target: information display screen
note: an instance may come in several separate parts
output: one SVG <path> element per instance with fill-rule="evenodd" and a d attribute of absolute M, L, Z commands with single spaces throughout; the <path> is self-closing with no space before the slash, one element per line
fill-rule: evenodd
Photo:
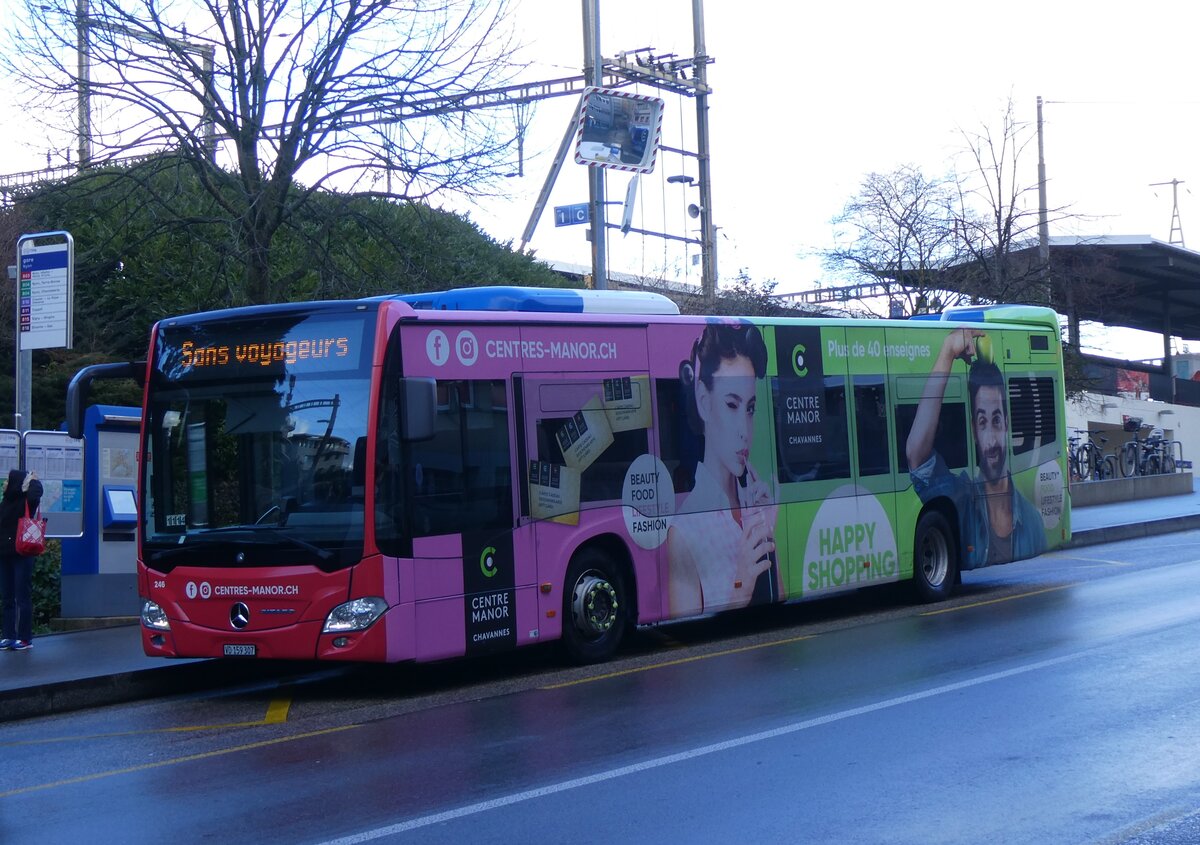
<path fill-rule="evenodd" d="M 206 381 L 304 373 L 331 373 L 358 370 L 371 337 L 364 317 L 289 315 L 248 320 L 160 326 L 155 355 L 155 370 L 172 382 Z"/>
<path fill-rule="evenodd" d="M 110 489 L 105 491 L 108 497 L 109 507 L 114 517 L 122 519 L 136 519 L 137 515 L 136 500 L 133 491 L 122 489 Z"/>

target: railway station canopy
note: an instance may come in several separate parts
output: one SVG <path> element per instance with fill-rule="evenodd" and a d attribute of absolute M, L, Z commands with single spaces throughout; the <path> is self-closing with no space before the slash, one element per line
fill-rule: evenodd
<path fill-rule="evenodd" d="M 1168 337 L 1175 336 L 1188 340 L 1200 340 L 1200 253 L 1144 235 L 1110 236 L 1088 237 L 1052 237 L 1049 241 L 1050 279 L 1049 304 L 1070 320 L 1136 329 Z M 920 271 L 926 287 L 933 275 L 933 286 L 950 293 L 978 293 L 980 277 L 971 265 L 952 265 L 941 269 Z M 1040 276 L 1037 244 L 1032 245 L 1009 254 L 1010 273 L 1028 290 Z M 881 273 L 904 285 L 914 283 L 915 271 Z"/>
<path fill-rule="evenodd" d="M 1200 407 L 1200 380 L 1176 377 L 1169 338 L 1178 337 L 1186 341 L 1200 340 L 1200 253 L 1144 235 L 1108 237 L 1054 237 L 1050 239 L 1050 305 L 1067 318 L 1070 336 L 1077 338 L 1080 322 L 1135 329 L 1159 335 L 1164 340 L 1161 361 L 1116 360 L 1083 354 L 1083 367 L 1095 393 L 1120 394 L 1123 380 L 1144 379 L 1151 399 Z M 1040 273 L 1037 245 L 1010 254 L 1017 274 L 1025 272 L 1028 278 Z M 964 292 L 956 283 L 955 267 L 938 272 L 937 286 L 947 291 Z"/>
<path fill-rule="evenodd" d="M 1136 236 L 1052 237 L 1049 244 L 1052 276 L 1061 275 L 1052 285 L 1053 306 L 1061 313 L 1068 314 L 1073 304 L 1077 319 L 1111 326 L 1132 328 L 1167 336 L 1176 336 L 1188 340 L 1200 340 L 1200 253 L 1144 235 Z"/>

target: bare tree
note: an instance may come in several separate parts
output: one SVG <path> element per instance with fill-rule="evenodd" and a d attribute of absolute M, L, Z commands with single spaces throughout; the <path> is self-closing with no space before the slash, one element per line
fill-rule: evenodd
<path fill-rule="evenodd" d="M 907 315 L 929 309 L 933 303 L 954 304 L 939 286 L 944 270 L 960 261 L 961 255 L 955 226 L 957 197 L 954 181 L 948 178 L 930 178 L 914 165 L 905 165 L 889 173 L 869 173 L 863 180 L 856 195 L 848 201 L 834 221 L 836 246 L 821 253 L 825 266 L 849 281 L 879 292 L 885 315 L 893 314 L 897 303 Z M 863 300 L 863 307 L 875 314 L 869 303 L 874 297 Z"/>
<path fill-rule="evenodd" d="M 825 265 L 857 281 L 865 291 L 882 292 L 892 304 L 898 299 L 906 303 L 906 313 L 937 309 L 963 302 L 1018 302 L 1061 305 L 1063 287 L 1053 279 L 1055 268 L 1041 260 L 1037 247 L 1040 218 L 1037 181 L 1027 178 L 1029 146 L 1037 142 L 1034 128 L 1017 120 L 1011 99 L 995 128 L 985 125 L 974 131 L 961 130 L 967 164 L 949 177 L 931 180 L 915 167 L 905 166 L 891 173 L 867 175 L 859 190 L 833 222 L 846 243 L 824 253 Z M 1048 224 L 1079 219 L 1064 207 L 1047 209 Z"/>
<path fill-rule="evenodd" d="M 406 200 L 423 200 L 445 191 L 478 192 L 509 167 L 504 156 L 514 136 L 499 131 L 508 111 L 447 110 L 456 97 L 510 81 L 515 66 L 508 0 L 438 0 L 432 3 L 361 0 L 26 0 L 26 16 L 9 27 L 8 70 L 34 92 L 65 105 L 78 95 L 104 112 L 90 138 L 95 151 L 81 144 L 82 166 L 169 150 L 195 171 L 229 226 L 245 265 L 245 301 L 270 301 L 283 291 L 271 273 L 270 249 L 273 237 L 318 190 L 329 189 Z"/>
<path fill-rule="evenodd" d="M 960 130 L 970 166 L 958 174 L 958 209 L 955 222 L 959 242 L 966 259 L 954 271 L 954 287 L 978 300 L 1050 304 L 1049 267 L 1036 257 L 1040 216 L 1037 180 L 1028 180 L 1021 167 L 1029 168 L 1027 152 L 1037 142 L 1033 125 L 1017 120 L 1014 104 L 1010 97 L 996 129 L 986 124 L 975 130 Z M 1047 210 L 1048 222 L 1059 222 L 1069 216 L 1063 208 Z"/>

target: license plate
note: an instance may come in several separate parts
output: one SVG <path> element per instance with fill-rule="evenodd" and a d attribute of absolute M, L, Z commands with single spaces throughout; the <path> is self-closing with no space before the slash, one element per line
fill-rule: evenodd
<path fill-rule="evenodd" d="M 256 646 L 253 644 L 224 644 L 224 656 L 256 656 Z"/>

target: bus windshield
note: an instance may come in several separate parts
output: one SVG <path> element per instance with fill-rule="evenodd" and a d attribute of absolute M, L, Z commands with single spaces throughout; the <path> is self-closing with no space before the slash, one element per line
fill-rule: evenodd
<path fill-rule="evenodd" d="M 310 313 L 219 323 L 183 322 L 160 326 L 147 398 L 143 558 L 149 567 L 164 572 L 181 565 L 238 566 L 314 565 L 330 571 L 359 561 L 363 548 L 366 425 L 369 414 L 371 328 L 364 315 Z"/>

